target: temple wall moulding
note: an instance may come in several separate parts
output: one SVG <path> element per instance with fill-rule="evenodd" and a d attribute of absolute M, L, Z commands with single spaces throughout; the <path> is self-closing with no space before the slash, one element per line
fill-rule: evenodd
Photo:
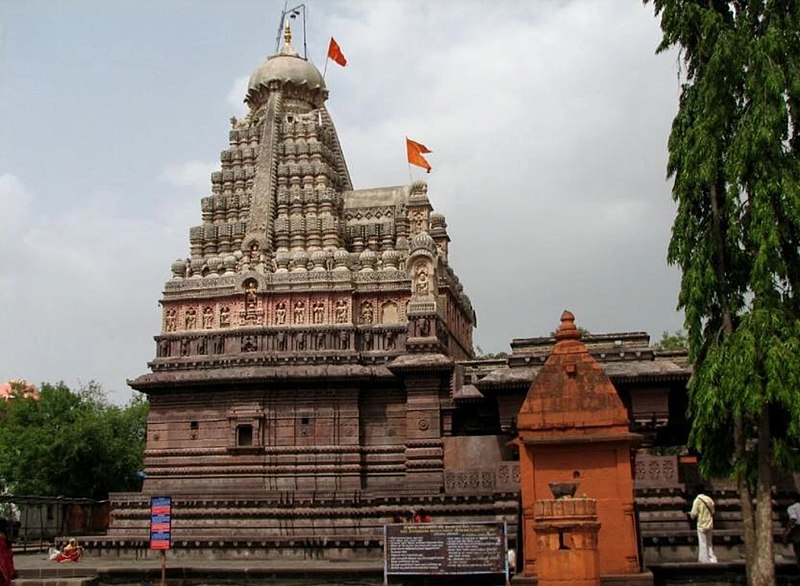
<path fill-rule="evenodd" d="M 311 352 L 304 360 L 314 359 L 314 353 L 321 353 L 316 358 L 331 359 L 325 352 L 340 351 L 370 352 L 377 351 L 391 354 L 403 351 L 405 345 L 406 331 L 404 327 L 336 328 L 329 327 L 321 329 L 311 327 L 300 330 L 271 329 L 266 331 L 245 332 L 221 334 L 160 336 L 157 340 L 157 364 L 169 359 L 192 357 L 206 357 L 258 353 L 286 353 Z M 259 357 L 258 362 L 275 362 L 274 357 Z M 181 366 L 181 362 L 174 365 Z"/>

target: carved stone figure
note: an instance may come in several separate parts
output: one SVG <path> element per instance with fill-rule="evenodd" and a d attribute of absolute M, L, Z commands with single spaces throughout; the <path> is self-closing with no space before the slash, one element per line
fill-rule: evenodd
<path fill-rule="evenodd" d="M 428 337 L 430 334 L 430 324 L 428 319 L 420 319 L 418 323 L 419 325 L 419 332 L 421 337 Z"/>
<path fill-rule="evenodd" d="M 276 337 L 277 347 L 277 351 L 286 351 L 286 334 L 283 332 L 278 332 Z"/>
<path fill-rule="evenodd" d="M 326 337 L 325 333 L 319 331 L 316 335 L 316 349 L 319 350 L 324 350 L 326 347 Z"/>
<path fill-rule="evenodd" d="M 197 342 L 197 354 L 198 354 L 202 355 L 207 353 L 207 341 L 205 337 L 201 337 Z"/>
<path fill-rule="evenodd" d="M 320 301 L 321 302 L 317 302 L 313 305 L 312 312 L 312 318 L 314 324 L 322 324 L 324 320 L 324 303 Z"/>
<path fill-rule="evenodd" d="M 350 337 L 349 332 L 345 331 L 341 331 L 339 334 L 339 343 L 340 349 L 345 350 L 349 349 L 350 341 Z"/>
<path fill-rule="evenodd" d="M 182 338 L 180 341 L 180 352 L 181 356 L 188 356 L 190 353 L 190 342 L 188 338 Z"/>
<path fill-rule="evenodd" d="M 362 342 L 363 348 L 365 351 L 369 351 L 373 349 L 373 335 L 371 331 L 366 331 L 363 333 Z"/>
<path fill-rule="evenodd" d="M 196 319 L 196 311 L 194 308 L 190 308 L 186 311 L 185 320 L 185 329 L 190 330 L 195 328 L 197 320 Z"/>
<path fill-rule="evenodd" d="M 224 354 L 224 338 L 221 336 L 215 336 L 213 340 L 213 349 L 215 354 Z"/>
<path fill-rule="evenodd" d="M 249 248 L 249 261 L 252 268 L 258 265 L 260 261 L 260 247 L 257 242 L 253 242 Z"/>
<path fill-rule="evenodd" d="M 385 349 L 390 350 L 395 349 L 396 341 L 396 333 L 393 331 L 388 331 L 385 335 Z"/>
<path fill-rule="evenodd" d="M 176 312 L 173 308 L 166 311 L 165 324 L 165 331 L 170 332 L 176 330 Z"/>
<path fill-rule="evenodd" d="M 416 274 L 415 289 L 415 294 L 419 296 L 428 296 L 430 289 L 428 270 L 426 266 L 421 266 L 418 270 Z"/>
<path fill-rule="evenodd" d="M 293 315 L 294 317 L 294 324 L 300 324 L 305 323 L 305 304 L 301 301 L 295 302 Z"/>
<path fill-rule="evenodd" d="M 157 352 L 158 357 L 168 357 L 170 353 L 170 341 L 166 339 L 162 339 L 158 341 Z"/>
<path fill-rule="evenodd" d="M 305 336 L 303 332 L 296 332 L 294 338 L 295 336 L 295 349 L 300 351 L 305 349 Z"/>
<path fill-rule="evenodd" d="M 202 323 L 204 329 L 211 329 L 213 326 L 213 310 L 210 306 L 203 309 Z"/>
<path fill-rule="evenodd" d="M 257 308 L 257 297 L 256 293 L 258 286 L 255 281 L 249 281 L 246 286 L 245 297 L 245 302 L 246 312 L 249 313 L 255 312 Z"/>
<path fill-rule="evenodd" d="M 335 317 L 336 323 L 346 323 L 348 316 L 348 305 L 347 301 L 341 299 L 336 302 L 335 309 Z"/>
<path fill-rule="evenodd" d="M 245 335 L 242 337 L 241 350 L 243 352 L 252 352 L 256 351 L 257 347 L 256 337 L 253 335 Z"/>
<path fill-rule="evenodd" d="M 286 321 L 286 306 L 284 302 L 279 302 L 276 307 L 275 316 L 277 325 L 284 325 Z"/>
<path fill-rule="evenodd" d="M 361 310 L 361 322 L 365 324 L 369 324 L 373 323 L 374 319 L 374 311 L 372 303 L 367 301 L 362 303 Z"/>
<path fill-rule="evenodd" d="M 220 327 L 230 327 L 230 307 L 224 305 L 220 310 Z"/>

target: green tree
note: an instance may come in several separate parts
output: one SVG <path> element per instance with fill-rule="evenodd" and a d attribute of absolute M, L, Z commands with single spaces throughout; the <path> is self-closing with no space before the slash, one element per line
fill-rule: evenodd
<path fill-rule="evenodd" d="M 105 500 L 110 492 L 138 489 L 137 473 L 142 465 L 148 404 L 142 395 L 135 396 L 125 408 L 109 404 L 100 388 L 93 382 L 75 393 L 60 382 L 56 385 L 42 384 L 39 398 L 18 396 L 0 404 L 0 479 L 13 493 L 53 496 L 86 497 Z"/>
<path fill-rule="evenodd" d="M 656 349 L 661 350 L 680 350 L 688 348 L 688 340 L 684 331 L 680 330 L 673 333 L 663 330 L 661 338 L 655 346 Z"/>
<path fill-rule="evenodd" d="M 800 360 L 800 325 L 798 318 L 800 275 L 800 156 L 800 4 L 795 0 L 644 0 L 653 3 L 664 34 L 659 50 L 677 46 L 685 69 L 678 110 L 669 139 L 668 173 L 673 179 L 673 196 L 678 205 L 667 259 L 683 269 L 678 305 L 685 310 L 690 357 L 696 371 L 690 388 L 691 443 L 702 455 L 701 465 L 705 474 L 736 477 L 741 500 L 748 581 L 751 586 L 774 584 L 771 490 L 773 467 L 795 468 L 796 463 L 793 449 L 800 434 Z"/>

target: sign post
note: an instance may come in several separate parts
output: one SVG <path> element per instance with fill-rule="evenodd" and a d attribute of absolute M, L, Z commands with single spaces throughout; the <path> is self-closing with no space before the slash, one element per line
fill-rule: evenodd
<path fill-rule="evenodd" d="M 171 541 L 171 520 L 172 512 L 171 497 L 151 497 L 150 550 L 161 550 L 161 586 L 166 586 L 166 550 L 170 549 Z"/>
<path fill-rule="evenodd" d="M 388 524 L 384 526 L 384 584 L 388 584 L 388 575 L 465 575 L 488 574 L 504 575 L 506 583 L 510 582 L 507 552 L 507 534 L 505 522 L 477 522 L 473 523 L 426 523 Z"/>

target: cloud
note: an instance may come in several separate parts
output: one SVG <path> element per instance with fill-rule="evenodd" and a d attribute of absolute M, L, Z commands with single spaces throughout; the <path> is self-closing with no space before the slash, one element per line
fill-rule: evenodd
<path fill-rule="evenodd" d="M 176 204 L 171 203 L 155 209 L 153 218 L 128 215 L 118 205 L 124 199 L 111 196 L 101 199 L 77 197 L 67 212 L 36 209 L 35 200 L 18 177 L 8 174 L 0 176 L 0 208 L 3 212 L 3 257 L 17 262 L 3 264 L 4 270 L 0 275 L 0 309 L 4 331 L 18 333 L 0 337 L 0 379 L 21 378 L 37 383 L 63 380 L 74 388 L 93 380 L 100 382 L 114 400 L 123 401 L 131 394 L 123 379 L 142 373 L 152 354 L 152 334 L 158 329 L 159 314 L 152 297 L 169 275 L 169 261 L 164 258 L 164 249 L 181 250 L 185 247 L 185 223 L 188 211 L 183 210 L 180 219 L 163 212 Z M 165 198 L 173 203 L 180 198 Z"/>
<path fill-rule="evenodd" d="M 249 80 L 249 76 L 244 76 L 236 79 L 226 96 L 226 102 L 230 105 L 234 107 L 234 114 L 237 116 L 242 116 L 246 114 L 248 110 L 247 105 L 243 102 L 248 88 Z"/>
<path fill-rule="evenodd" d="M 215 162 L 193 161 L 188 161 L 182 163 L 170 165 L 163 169 L 160 175 L 160 179 L 176 187 L 188 188 L 194 191 L 202 193 L 206 191 L 210 191 L 210 177 L 212 172 L 219 170 L 220 164 Z"/>

